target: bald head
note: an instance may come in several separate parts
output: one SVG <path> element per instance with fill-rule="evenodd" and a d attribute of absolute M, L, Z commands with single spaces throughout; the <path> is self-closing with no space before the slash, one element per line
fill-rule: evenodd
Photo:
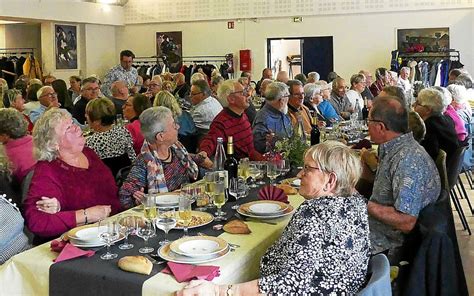
<path fill-rule="evenodd" d="M 408 132 L 408 114 L 403 102 L 398 97 L 392 96 L 386 96 L 384 97 L 378 97 L 375 99 L 370 112 L 370 116 L 372 120 L 377 120 L 382 121 L 385 125 L 387 129 L 394 132 L 403 134 Z"/>
<path fill-rule="evenodd" d="M 281 71 L 279 72 L 278 72 L 276 80 L 279 82 L 286 83 L 288 82 L 289 78 L 288 73 L 285 71 Z"/>

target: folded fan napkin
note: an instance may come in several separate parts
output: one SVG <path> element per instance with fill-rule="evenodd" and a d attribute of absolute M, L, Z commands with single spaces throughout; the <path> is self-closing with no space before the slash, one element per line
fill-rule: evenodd
<path fill-rule="evenodd" d="M 284 190 L 271 185 L 267 185 L 260 189 L 258 193 L 258 198 L 262 200 L 272 200 L 281 202 L 288 203 L 288 197 L 285 193 Z"/>
<path fill-rule="evenodd" d="M 62 251 L 68 242 L 64 240 L 60 239 L 59 240 L 55 240 L 51 241 L 51 242 L 50 246 L 52 251 L 57 252 L 59 252 L 58 253 Z"/>
<path fill-rule="evenodd" d="M 352 146 L 353 149 L 363 149 L 361 148 L 371 149 L 372 147 L 371 143 L 370 141 L 366 139 L 363 139 L 359 141 L 359 142 Z"/>
<path fill-rule="evenodd" d="M 85 251 L 76 247 L 73 245 L 69 243 L 67 243 L 64 247 L 61 252 L 55 260 L 53 260 L 55 263 L 83 256 L 90 257 L 94 255 L 96 251 L 88 250 L 90 251 Z"/>
<path fill-rule="evenodd" d="M 200 279 L 210 281 L 216 277 L 220 276 L 220 266 L 198 266 L 190 264 L 185 264 L 170 262 L 168 262 L 166 268 L 162 270 L 163 273 L 170 274 L 174 275 L 174 276 L 179 283 L 189 281 L 193 279 Z"/>

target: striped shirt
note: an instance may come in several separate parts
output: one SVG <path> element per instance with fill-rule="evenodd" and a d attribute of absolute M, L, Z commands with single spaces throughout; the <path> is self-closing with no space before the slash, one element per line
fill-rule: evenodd
<path fill-rule="evenodd" d="M 228 108 L 224 108 L 214 119 L 211 124 L 208 134 L 205 136 L 200 145 L 200 151 L 205 151 L 208 156 L 213 155 L 215 152 L 217 144 L 217 138 L 222 137 L 225 144 L 229 136 L 233 136 L 234 156 L 237 159 L 248 157 L 252 160 L 261 160 L 262 158 L 261 154 L 256 151 L 254 147 L 252 130 L 251 125 L 246 114 L 239 115 L 235 113 Z"/>

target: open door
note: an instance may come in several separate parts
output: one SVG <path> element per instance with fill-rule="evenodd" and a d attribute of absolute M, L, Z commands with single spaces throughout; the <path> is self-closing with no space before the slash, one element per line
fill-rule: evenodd
<path fill-rule="evenodd" d="M 333 71 L 334 67 L 333 54 L 333 39 L 332 35 L 327 37 L 306 37 L 302 38 L 302 65 L 303 72 L 306 76 L 310 72 L 315 71 L 319 73 L 322 80 L 326 80 L 329 72 Z"/>

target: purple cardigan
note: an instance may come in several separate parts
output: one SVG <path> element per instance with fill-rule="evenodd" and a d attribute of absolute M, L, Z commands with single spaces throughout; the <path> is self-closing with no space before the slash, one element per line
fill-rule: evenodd
<path fill-rule="evenodd" d="M 33 153 L 33 143 L 32 136 L 27 135 L 23 137 L 18 139 L 12 139 L 7 142 L 5 146 L 5 150 L 10 162 L 11 162 L 13 169 L 13 175 L 20 184 L 23 179 L 28 173 L 36 163 Z"/>
<path fill-rule="evenodd" d="M 464 122 L 459 116 L 454 108 L 450 105 L 449 104 L 444 114 L 445 115 L 449 116 L 453 120 L 458 140 L 462 142 L 466 139 L 468 133 L 467 133 Z"/>
<path fill-rule="evenodd" d="M 30 187 L 24 205 L 26 222 L 28 227 L 32 233 L 43 238 L 56 237 L 72 228 L 77 227 L 76 222 L 75 211 L 98 205 L 111 205 L 112 209 L 111 216 L 120 210 L 117 188 L 115 181 L 109 169 L 90 148 L 85 147 L 83 151 L 89 161 L 89 169 L 83 169 L 71 166 L 59 159 L 56 159 L 50 162 L 46 161 L 39 161 L 36 166 Z M 42 196 L 58 198 L 61 206 L 61 211 L 55 214 L 49 214 L 39 211 L 36 207 L 36 203 Z"/>

